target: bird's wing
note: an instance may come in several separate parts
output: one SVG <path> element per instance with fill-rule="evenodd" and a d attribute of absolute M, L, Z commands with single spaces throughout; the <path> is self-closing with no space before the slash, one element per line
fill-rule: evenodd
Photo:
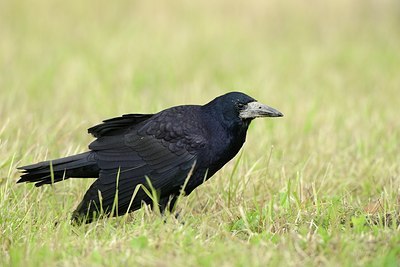
<path fill-rule="evenodd" d="M 98 165 L 101 170 L 100 172 L 97 189 L 101 192 L 104 206 L 111 205 L 115 197 L 117 182 L 118 184 L 118 206 L 126 205 L 130 200 L 135 187 L 139 184 L 147 185 L 146 176 L 150 179 L 153 187 L 161 192 L 161 196 L 166 196 L 179 189 L 186 179 L 188 174 L 198 158 L 198 151 L 206 146 L 207 141 L 201 129 L 195 129 L 194 120 L 184 121 L 176 119 L 176 113 L 172 117 L 167 114 L 159 114 L 156 118 L 151 120 L 138 128 L 133 128 L 126 134 L 122 136 L 103 136 L 94 141 L 90 146 L 90 149 L 96 152 Z"/>
<path fill-rule="evenodd" d="M 113 118 L 105 120 L 100 124 L 94 126 L 88 129 L 88 133 L 93 135 L 93 136 L 98 138 L 104 136 L 111 135 L 115 135 L 115 134 L 124 130 L 134 125 L 144 121 L 152 117 L 155 114 L 126 114 L 119 117 Z"/>

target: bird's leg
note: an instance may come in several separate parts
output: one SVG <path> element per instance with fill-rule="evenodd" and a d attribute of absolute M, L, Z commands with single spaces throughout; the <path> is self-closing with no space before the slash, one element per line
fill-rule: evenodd
<path fill-rule="evenodd" d="M 164 215 L 166 210 L 168 210 L 171 214 L 175 214 L 174 215 L 177 220 L 179 216 L 179 212 L 174 212 L 175 204 L 177 200 L 178 197 L 174 195 L 170 195 L 170 196 L 160 199 L 159 203 L 160 207 L 160 211 L 162 215 Z"/>

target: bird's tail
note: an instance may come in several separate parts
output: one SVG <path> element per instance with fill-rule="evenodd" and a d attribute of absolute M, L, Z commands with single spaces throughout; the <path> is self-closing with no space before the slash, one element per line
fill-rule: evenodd
<path fill-rule="evenodd" d="M 51 184 L 57 182 L 73 177 L 86 178 L 96 178 L 99 174 L 99 169 L 95 159 L 95 155 L 93 151 L 83 153 L 63 158 L 41 162 L 35 164 L 19 167 L 18 168 L 21 172 L 21 176 L 17 183 L 28 182 L 34 182 L 37 187 L 47 184 Z"/>

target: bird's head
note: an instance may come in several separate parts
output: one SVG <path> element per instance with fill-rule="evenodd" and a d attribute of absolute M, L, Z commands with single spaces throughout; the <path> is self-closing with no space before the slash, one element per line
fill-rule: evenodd
<path fill-rule="evenodd" d="M 280 111 L 261 103 L 257 101 L 253 98 L 243 93 L 239 92 L 231 92 L 218 97 L 209 103 L 210 104 L 218 107 L 218 111 L 222 114 L 225 119 L 231 121 L 241 121 L 248 125 L 253 119 L 261 117 L 282 117 L 283 115 Z"/>

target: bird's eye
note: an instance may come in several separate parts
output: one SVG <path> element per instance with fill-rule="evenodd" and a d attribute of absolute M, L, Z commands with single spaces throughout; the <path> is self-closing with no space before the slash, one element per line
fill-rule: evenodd
<path fill-rule="evenodd" d="M 242 103 L 238 103 L 237 106 L 238 108 L 242 109 L 244 106 L 244 104 Z"/>

